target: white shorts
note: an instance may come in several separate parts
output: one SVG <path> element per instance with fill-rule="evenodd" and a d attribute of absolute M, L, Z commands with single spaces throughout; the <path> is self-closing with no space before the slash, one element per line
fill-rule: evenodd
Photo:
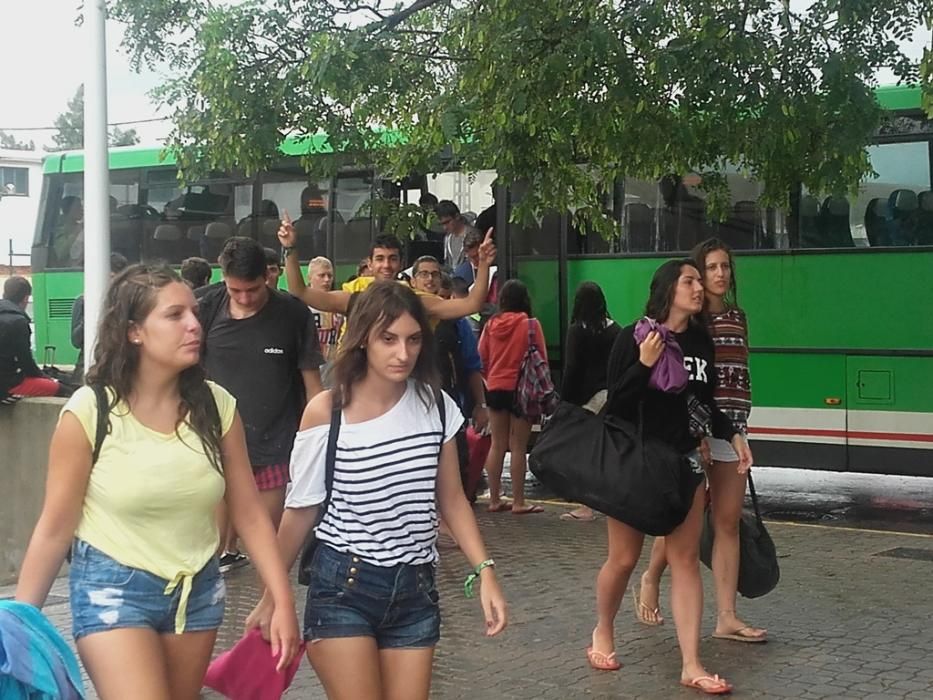
<path fill-rule="evenodd" d="M 709 437 L 708 442 L 710 450 L 711 459 L 716 462 L 738 462 L 739 458 L 729 442 L 721 439 Z"/>

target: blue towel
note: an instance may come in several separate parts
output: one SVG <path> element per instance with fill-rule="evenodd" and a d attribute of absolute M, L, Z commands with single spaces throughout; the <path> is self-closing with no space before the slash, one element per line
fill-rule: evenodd
<path fill-rule="evenodd" d="M 39 610 L 31 605 L 10 600 L 0 601 L 0 699 L 9 700 L 83 700 L 85 694 L 77 660 L 71 650 L 55 628 Z"/>

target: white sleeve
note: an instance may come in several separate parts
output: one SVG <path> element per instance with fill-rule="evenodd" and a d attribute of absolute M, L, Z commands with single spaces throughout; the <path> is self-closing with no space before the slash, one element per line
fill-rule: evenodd
<path fill-rule="evenodd" d="M 326 450 L 329 431 L 329 424 L 297 432 L 290 460 L 290 482 L 287 488 L 285 506 L 289 508 L 303 508 L 321 504 L 326 499 Z"/>
<path fill-rule="evenodd" d="M 441 394 L 445 403 L 446 421 L 444 440 L 446 442 L 453 439 L 464 423 L 464 417 L 460 408 L 447 392 L 442 390 Z M 437 414 L 437 421 L 435 425 L 439 422 L 439 414 Z"/>

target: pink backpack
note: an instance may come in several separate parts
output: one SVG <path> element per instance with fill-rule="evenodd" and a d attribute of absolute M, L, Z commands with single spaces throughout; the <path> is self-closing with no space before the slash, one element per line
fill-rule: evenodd
<path fill-rule="evenodd" d="M 526 418 L 534 422 L 543 417 L 547 417 L 555 411 L 559 402 L 559 398 L 552 381 L 548 365 L 536 343 L 535 334 L 535 319 L 528 318 L 528 347 L 520 368 L 516 390 L 516 402 L 520 412 Z"/>

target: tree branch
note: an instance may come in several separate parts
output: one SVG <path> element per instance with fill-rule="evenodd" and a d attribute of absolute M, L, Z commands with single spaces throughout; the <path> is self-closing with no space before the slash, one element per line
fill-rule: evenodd
<path fill-rule="evenodd" d="M 391 30 L 412 16 L 423 10 L 436 4 L 442 0 L 416 0 L 409 7 L 398 12 L 386 18 L 376 29 L 376 33 L 380 33 Z"/>

